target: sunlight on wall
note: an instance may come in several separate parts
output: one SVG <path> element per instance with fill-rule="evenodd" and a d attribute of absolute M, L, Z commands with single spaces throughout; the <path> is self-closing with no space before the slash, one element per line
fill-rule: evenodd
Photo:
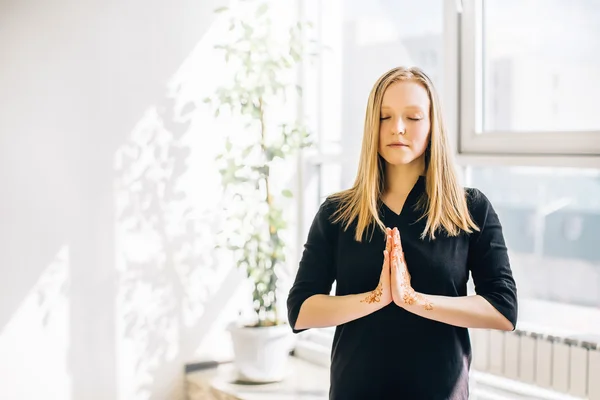
<path fill-rule="evenodd" d="M 117 320 L 117 370 L 120 399 L 150 399 L 158 393 L 169 393 L 169 398 L 181 398 L 181 383 L 166 377 L 181 376 L 184 362 L 194 361 L 200 357 L 225 358 L 230 351 L 229 337 L 224 330 L 227 323 L 236 318 L 246 299 L 250 307 L 248 289 L 242 283 L 244 275 L 235 269 L 233 260 L 225 254 L 215 251 L 215 234 L 221 225 L 221 178 L 214 161 L 217 153 L 223 149 L 223 139 L 219 132 L 229 131 L 244 132 L 240 122 L 233 119 L 216 120 L 203 103 L 203 99 L 231 77 L 222 55 L 212 47 L 221 41 L 228 29 L 227 21 L 218 18 L 167 83 L 163 98 L 147 109 L 130 134 L 129 140 L 118 148 L 114 156 L 115 179 L 114 190 L 115 212 L 116 263 L 119 276 L 116 316 Z"/>
<path fill-rule="evenodd" d="M 67 400 L 71 399 L 71 383 L 68 363 L 69 323 L 69 304 L 67 296 L 69 281 L 69 248 L 64 244 L 57 253 L 54 259 L 43 272 L 0 335 L 0 372 L 2 392 L 2 398 L 11 399 L 32 399 L 43 398 Z"/>
<path fill-rule="evenodd" d="M 183 357 L 191 358 L 201 336 L 186 342 L 186 330 L 195 328 L 204 311 L 204 305 L 226 276 L 229 268 L 214 268 L 227 262 L 217 260 L 212 247 L 216 218 L 214 211 L 219 204 L 220 176 L 212 165 L 219 143 L 215 130 L 230 128 L 217 125 L 204 111 L 194 105 L 201 102 L 200 94 L 209 93 L 215 83 L 223 79 L 224 68 L 213 48 L 224 28 L 222 21 L 216 21 L 168 83 L 164 99 L 157 105 L 149 108 L 130 134 L 130 140 L 119 148 L 114 156 L 117 176 L 115 183 L 117 268 L 120 276 L 117 304 L 117 350 L 120 399 L 147 399 L 157 392 L 165 392 L 164 386 L 174 385 L 174 397 L 178 396 L 177 383 L 160 381 L 162 376 L 173 375 L 171 368 L 181 374 Z"/>

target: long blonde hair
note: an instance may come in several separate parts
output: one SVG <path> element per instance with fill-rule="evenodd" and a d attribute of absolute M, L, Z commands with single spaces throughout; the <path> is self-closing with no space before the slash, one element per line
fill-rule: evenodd
<path fill-rule="evenodd" d="M 375 84 L 370 93 L 366 113 L 362 146 L 357 176 L 354 184 L 350 189 L 331 195 L 330 199 L 339 201 L 339 206 L 333 216 L 333 223 L 342 222 L 345 231 L 356 221 L 355 241 L 361 242 L 367 228 L 378 226 L 385 232 L 385 226 L 379 217 L 378 211 L 380 198 L 384 191 L 385 175 L 385 162 L 378 153 L 380 125 L 380 111 L 384 93 L 391 84 L 401 81 L 412 81 L 421 84 L 427 91 L 430 101 L 430 114 L 431 128 L 428 148 L 425 155 L 426 179 L 426 195 L 420 198 L 417 205 L 423 212 L 422 218 L 427 218 L 426 225 L 421 235 L 422 239 L 426 238 L 435 239 L 436 233 L 443 229 L 450 236 L 458 236 L 462 231 L 470 233 L 474 230 L 479 230 L 470 215 L 467 205 L 465 190 L 459 185 L 454 167 L 442 116 L 439 99 L 432 83 L 425 73 L 418 68 L 397 67 L 382 75 Z"/>

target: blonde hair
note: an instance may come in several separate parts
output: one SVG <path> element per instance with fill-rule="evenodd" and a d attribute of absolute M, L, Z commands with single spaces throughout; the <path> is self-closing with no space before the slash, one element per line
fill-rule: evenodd
<path fill-rule="evenodd" d="M 479 230 L 470 215 L 467 205 L 465 190 L 459 185 L 454 167 L 443 121 L 439 99 L 432 83 L 425 73 L 418 68 L 397 67 L 382 75 L 375 84 L 370 93 L 367 106 L 362 147 L 357 176 L 354 184 L 350 189 L 331 195 L 330 199 L 339 201 L 339 206 L 332 217 L 334 223 L 341 222 L 345 231 L 356 221 L 355 241 L 361 242 L 367 228 L 377 226 L 385 232 L 385 226 L 379 217 L 378 209 L 380 198 L 383 193 L 385 180 L 385 162 L 378 153 L 380 122 L 380 111 L 384 93 L 391 84 L 401 81 L 412 81 L 421 84 L 427 91 L 430 101 L 430 129 L 429 145 L 425 155 L 426 181 L 426 196 L 422 196 L 416 206 L 423 211 L 422 218 L 428 218 L 421 238 L 435 239 L 435 234 L 443 229 L 450 236 L 458 236 L 462 231 L 470 233 L 474 230 Z"/>

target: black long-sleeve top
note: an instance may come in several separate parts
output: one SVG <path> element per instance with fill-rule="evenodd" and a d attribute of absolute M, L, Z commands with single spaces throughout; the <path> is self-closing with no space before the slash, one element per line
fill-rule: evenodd
<path fill-rule="evenodd" d="M 471 361 L 471 349 L 468 330 L 415 315 L 392 303 L 378 311 L 336 327 L 331 355 L 330 400 L 381 399 L 431 400 L 436 399 L 468 399 L 468 373 Z M 403 249 L 414 290 L 421 293 L 448 296 L 466 296 L 469 272 L 473 278 L 476 293 L 482 296 L 515 326 L 517 318 L 517 292 L 511 269 L 500 222 L 489 200 L 477 189 L 466 189 L 468 208 L 480 231 L 454 237 L 438 234 L 434 240 L 420 238 L 426 222 L 424 218 L 417 222 L 422 213 L 414 207 L 420 196 L 425 195 L 424 177 L 420 177 L 410 193 L 399 216 L 380 202 L 380 215 L 386 227 L 397 227 L 401 233 Z M 332 224 L 331 217 L 336 208 L 336 203 L 328 198 L 321 206 L 310 229 L 295 281 L 287 299 L 289 321 L 295 333 L 301 332 L 295 326 L 302 303 L 314 294 L 330 294 L 333 282 L 336 281 L 336 296 L 368 292 L 376 288 L 379 282 L 385 245 L 385 234 L 378 229 L 360 243 L 354 240 L 355 224 L 345 231 L 340 224 Z"/>

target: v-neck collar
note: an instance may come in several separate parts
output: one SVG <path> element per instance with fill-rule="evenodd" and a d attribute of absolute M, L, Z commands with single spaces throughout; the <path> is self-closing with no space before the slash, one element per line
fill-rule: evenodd
<path fill-rule="evenodd" d="M 425 190 L 425 176 L 420 175 L 418 179 L 413 186 L 406 198 L 401 211 L 397 213 L 387 206 L 381 198 L 379 201 L 384 210 L 386 214 L 390 213 L 393 217 L 399 217 L 406 214 L 407 212 L 411 212 L 420 196 Z"/>

